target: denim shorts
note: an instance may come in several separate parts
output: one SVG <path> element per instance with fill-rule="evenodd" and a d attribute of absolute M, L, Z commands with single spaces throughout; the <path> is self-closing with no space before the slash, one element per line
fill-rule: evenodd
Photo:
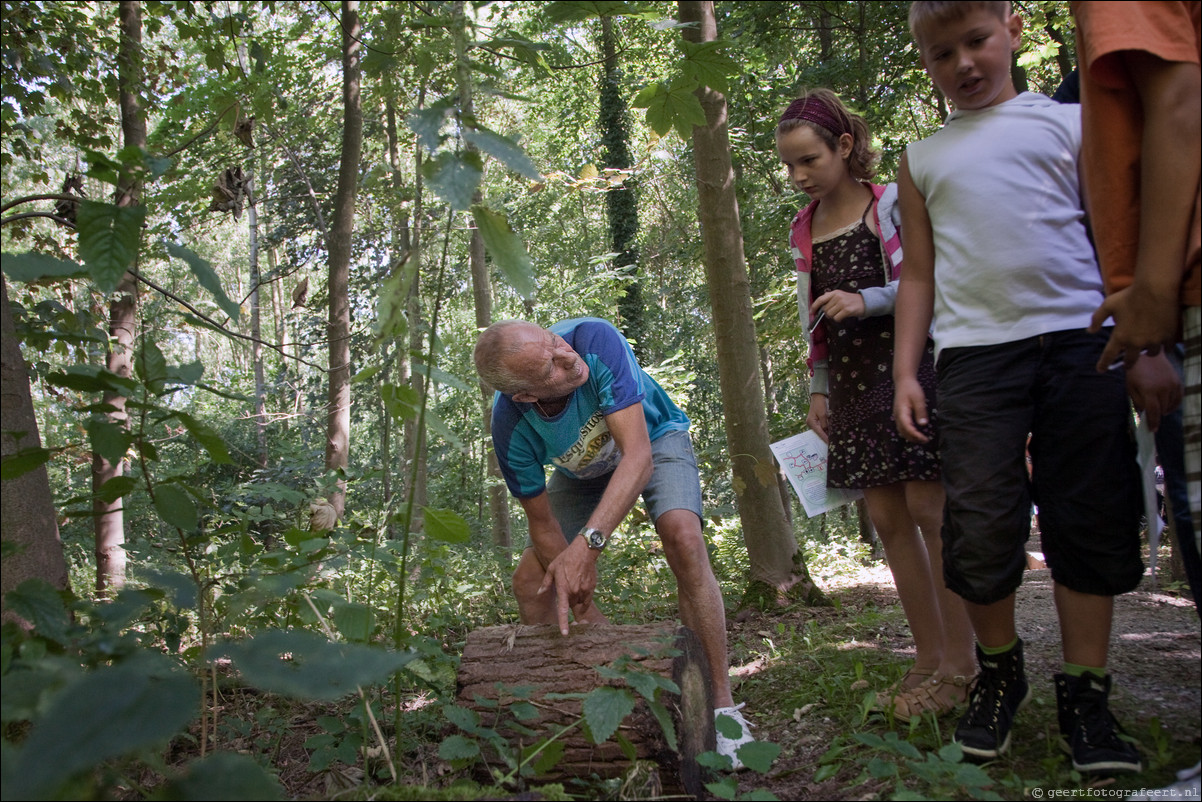
<path fill-rule="evenodd" d="M 937 366 L 940 413 L 938 440 L 947 500 L 942 534 L 946 586 L 970 602 L 989 605 L 1013 593 L 1022 581 L 1033 503 L 1037 506 L 1044 555 L 1054 581 L 1080 593 L 1111 596 L 1134 589 L 1143 575 L 1139 538 L 1142 500 L 1125 378 L 1121 369 L 1100 373 L 1094 368 L 1109 334 L 1070 330 L 998 345 L 944 349 Z"/>
<path fill-rule="evenodd" d="M 653 472 L 641 495 L 652 522 L 657 521 L 660 516 L 673 509 L 690 509 L 703 521 L 699 474 L 688 431 L 672 431 L 652 441 Z M 587 523 L 605 491 L 612 474 L 592 479 L 575 479 L 556 469 L 548 482 L 547 490 L 552 511 L 559 523 L 569 543 Z"/>

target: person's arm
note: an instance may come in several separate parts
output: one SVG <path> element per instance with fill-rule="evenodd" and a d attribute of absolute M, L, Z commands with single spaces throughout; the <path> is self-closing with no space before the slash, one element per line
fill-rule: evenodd
<path fill-rule="evenodd" d="M 531 498 L 518 499 L 527 518 L 530 538 L 537 558 L 545 570 L 550 563 L 567 547 L 567 539 L 552 511 L 546 490 Z"/>
<path fill-rule="evenodd" d="M 1126 371 L 1126 385 L 1135 409 L 1147 420 L 1150 430 L 1154 432 L 1158 430 L 1162 416 L 1170 413 L 1180 405 L 1183 395 L 1183 382 L 1164 352 L 1153 356 L 1141 355 L 1136 364 Z"/>
<path fill-rule="evenodd" d="M 606 424 L 622 457 L 587 525 L 611 535 L 633 507 L 651 476 L 653 468 L 650 440 L 641 403 L 636 403 L 605 416 Z M 557 612 L 561 633 L 568 635 L 568 611 L 587 608 L 591 602 L 597 579 L 596 564 L 601 552 L 589 548 L 582 538 L 577 537 L 546 566 L 546 574 L 538 592 L 543 594 L 554 585 L 557 596 Z"/>
<path fill-rule="evenodd" d="M 895 387 L 894 416 L 900 434 L 910 442 L 927 442 L 929 438 L 920 429 L 929 422 L 925 393 L 918 379 L 918 371 L 929 335 L 934 303 L 934 245 L 932 229 L 924 198 L 914 183 L 909 171 L 907 155 L 903 155 L 899 167 L 899 198 L 905 254 L 905 268 L 900 278 L 895 311 L 895 345 L 893 371 Z"/>
<path fill-rule="evenodd" d="M 1142 50 L 1118 53 L 1140 96 L 1145 118 L 1140 165 L 1140 212 L 1139 241 L 1132 285 L 1110 295 L 1094 313 L 1090 328 L 1095 331 L 1111 316 L 1116 324 L 1097 366 L 1102 372 L 1121 356 L 1130 369 L 1142 350 L 1154 355 L 1177 338 L 1179 315 L 1171 313 L 1180 307 L 1179 294 L 1185 266 L 1186 246 L 1199 184 L 1202 99 L 1202 79 L 1198 63 L 1168 62 Z"/>
<path fill-rule="evenodd" d="M 811 392 L 810 403 L 806 421 L 807 426 L 817 434 L 824 443 L 830 443 L 827 431 L 829 424 L 828 396 L 824 393 Z"/>

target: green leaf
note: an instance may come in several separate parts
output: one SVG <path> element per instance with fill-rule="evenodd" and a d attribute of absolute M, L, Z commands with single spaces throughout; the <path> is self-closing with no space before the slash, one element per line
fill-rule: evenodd
<path fill-rule="evenodd" d="M 499 160 L 513 171 L 532 181 L 539 181 L 543 176 L 522 147 L 509 138 L 483 127 L 478 127 L 474 130 L 465 130 L 462 135 L 468 143 Z"/>
<path fill-rule="evenodd" d="M 466 392 L 473 392 L 478 391 L 478 385 L 474 380 L 470 386 L 456 375 L 435 366 L 430 366 L 415 357 L 411 364 L 411 369 L 414 375 L 427 376 L 436 384 L 451 387 Z"/>
<path fill-rule="evenodd" d="M 192 577 L 183 573 L 172 571 L 161 571 L 145 566 L 142 570 L 145 574 L 147 583 L 153 587 L 162 591 L 168 595 L 173 606 L 179 610 L 187 610 L 195 607 L 198 597 L 196 584 Z"/>
<path fill-rule="evenodd" d="M 464 732 L 475 735 L 479 732 L 479 715 L 473 710 L 453 704 L 444 704 L 443 713 L 447 720 Z"/>
<path fill-rule="evenodd" d="M 203 758 L 190 762 L 181 776 L 171 781 L 149 798 L 159 800 L 183 800 L 201 802 L 212 800 L 275 800 L 285 798 L 284 792 L 278 780 L 248 755 L 226 752 L 215 752 Z"/>
<path fill-rule="evenodd" d="M 233 321 L 238 321 L 240 314 L 240 306 L 232 301 L 226 294 L 223 288 L 219 277 L 210 263 L 183 246 L 173 243 L 166 243 L 166 249 L 171 256 L 183 260 L 189 267 L 198 280 L 201 286 L 210 292 L 219 306 Z"/>
<path fill-rule="evenodd" d="M 32 283 L 47 279 L 59 279 L 80 278 L 87 275 L 85 268 L 73 261 L 59 259 L 43 253 L 28 252 L 18 254 L 4 253 L 2 260 L 4 273 L 13 280 Z"/>
<path fill-rule="evenodd" d="M 734 800 L 738 795 L 738 782 L 736 777 L 728 776 L 719 781 L 705 784 L 706 789 L 715 796 L 721 799 Z M 714 753 L 708 752 L 698 756 L 698 763 L 708 768 L 719 770 L 730 770 L 730 759 L 719 756 Z M 712 755 L 717 761 L 703 760 Z"/>
<path fill-rule="evenodd" d="M 434 191 L 456 211 L 462 211 L 469 208 L 483 175 L 482 163 L 478 154 L 467 152 L 458 155 L 448 152 L 442 152 L 434 159 L 427 161 L 423 166 L 423 172 Z"/>
<path fill-rule="evenodd" d="M 898 742 L 892 745 L 895 751 L 905 757 L 915 760 L 922 760 L 922 753 L 916 746 L 908 741 L 904 741 L 898 740 Z M 896 733 L 889 733 L 892 735 L 896 735 Z"/>
<path fill-rule="evenodd" d="M 204 372 L 204 367 L 202 363 L 198 361 L 167 366 L 167 381 L 188 386 L 192 386 L 198 383 Z"/>
<path fill-rule="evenodd" d="M 128 494 L 137 486 L 137 479 L 130 476 L 116 476 L 106 481 L 97 492 L 96 496 L 106 503 L 111 503 Z"/>
<path fill-rule="evenodd" d="M 634 696 L 627 690 L 608 686 L 602 686 L 590 691 L 583 700 L 582 707 L 592 742 L 599 744 L 609 739 L 617 729 L 623 719 L 633 711 L 635 706 Z"/>
<path fill-rule="evenodd" d="M 671 715 L 666 706 L 659 702 L 648 700 L 648 706 L 650 710 L 662 729 L 667 743 L 670 749 L 674 751 L 678 751 L 677 738 L 674 722 Z"/>
<path fill-rule="evenodd" d="M 145 206 L 123 207 L 82 199 L 77 212 L 77 228 L 79 239 L 79 253 L 92 278 L 103 293 L 111 293 L 116 290 L 126 272 L 135 265 L 140 242 L 141 230 L 146 214 Z"/>
<path fill-rule="evenodd" d="M 546 742 L 544 747 L 534 757 L 531 766 L 536 775 L 546 774 L 557 766 L 564 756 L 566 749 L 566 744 L 561 740 Z M 533 754 L 533 750 L 529 748 L 523 751 Z"/>
<path fill-rule="evenodd" d="M 470 528 L 466 521 L 459 514 L 449 510 L 423 507 L 426 534 L 440 541 L 454 544 L 465 543 L 470 539 Z"/>
<path fill-rule="evenodd" d="M 204 447 L 213 461 L 222 464 L 232 464 L 224 439 L 212 428 L 188 414 L 176 411 L 175 415 L 188 430 L 191 435 Z"/>
<path fill-rule="evenodd" d="M 558 0 L 548 5 L 545 12 L 551 21 L 557 23 L 574 23 L 606 16 L 639 16 L 646 13 L 645 9 L 641 9 L 637 3 L 623 2 L 619 0 L 573 0 L 569 2 Z"/>
<path fill-rule="evenodd" d="M 71 624 L 71 616 L 64 602 L 62 594 L 43 579 L 29 579 L 22 582 L 14 589 L 5 594 L 4 599 L 7 608 L 33 625 L 34 631 L 43 637 L 63 645 L 69 641 L 68 630 Z"/>
<path fill-rule="evenodd" d="M 507 217 L 503 214 L 495 212 L 483 205 L 478 204 L 472 207 L 472 213 L 479 231 L 488 251 L 510 285 L 525 299 L 532 299 L 535 289 L 534 268 L 523 243 L 510 226 Z"/>
<path fill-rule="evenodd" d="M 414 279 L 417 272 L 417 260 L 406 257 L 405 261 L 387 276 L 381 286 L 377 307 L 376 334 L 378 342 L 404 337 L 408 330 L 407 310 Z"/>
<path fill-rule="evenodd" d="M 447 98 L 424 108 L 416 109 L 408 116 L 406 121 L 409 127 L 416 135 L 420 146 L 427 151 L 432 153 L 437 150 L 442 141 L 441 130 L 444 121 L 452 101 Z"/>
<path fill-rule="evenodd" d="M 938 751 L 938 755 L 940 759 L 950 763 L 958 763 L 962 761 L 964 754 L 961 746 L 957 743 L 953 741 L 949 741 L 948 743 L 943 745 Z"/>
<path fill-rule="evenodd" d="M 743 736 L 743 729 L 741 724 L 733 717 L 725 714 L 720 714 L 715 717 L 715 725 L 717 732 L 729 739 L 736 740 Z"/>
<path fill-rule="evenodd" d="M 36 718 L 46 695 L 62 681 L 54 671 L 36 670 L 13 670 L 4 674 L 3 681 L 0 685 L 0 720 L 7 724 L 12 722 L 31 721 Z"/>
<path fill-rule="evenodd" d="M 361 603 L 343 601 L 334 607 L 333 620 L 338 631 L 348 640 L 356 642 L 365 643 L 370 639 L 375 623 L 375 614 L 371 608 Z"/>
<path fill-rule="evenodd" d="M 155 343 L 146 340 L 143 346 L 136 354 L 135 366 L 142 381 L 154 394 L 162 394 L 164 383 L 167 377 L 167 364 L 165 356 Z"/>
<path fill-rule="evenodd" d="M 896 776 L 898 772 L 898 768 L 896 764 L 882 759 L 878 757 L 872 757 L 866 765 L 867 770 L 870 776 L 877 780 L 890 778 Z"/>
<path fill-rule="evenodd" d="M 52 384 L 81 392 L 110 392 L 123 396 L 133 395 L 139 386 L 137 380 L 120 376 L 98 365 L 69 365 L 61 371 L 49 374 L 46 379 Z"/>
<path fill-rule="evenodd" d="M 729 44 L 719 41 L 693 43 L 682 39 L 678 41 L 686 56 L 680 63 L 681 70 L 688 82 L 693 82 L 697 85 L 706 86 L 717 92 L 725 93 L 729 91 L 729 77 L 738 73 L 739 65 L 724 52 Z"/>
<path fill-rule="evenodd" d="M 443 739 L 439 745 L 438 754 L 440 758 L 449 762 L 456 763 L 473 760 L 480 754 L 480 747 L 475 741 L 458 734 L 453 734 Z"/>
<path fill-rule="evenodd" d="M 106 154 L 90 149 L 85 149 L 85 158 L 90 168 L 85 172 L 88 176 L 110 184 L 116 185 L 119 180 L 119 175 L 122 169 L 121 163 L 112 159 Z"/>
<path fill-rule="evenodd" d="M 199 521 L 197 510 L 193 499 L 190 494 L 177 485 L 166 484 L 156 486 L 155 492 L 154 505 L 160 516 L 165 522 L 187 533 L 191 533 L 197 528 Z"/>
<path fill-rule="evenodd" d="M 768 772 L 781 751 L 781 747 L 777 744 L 766 741 L 751 741 L 741 746 L 736 750 L 736 754 L 746 767 L 763 774 Z"/>
<path fill-rule="evenodd" d="M 263 689 L 301 699 L 333 701 L 353 692 L 359 687 L 383 682 L 417 656 L 412 652 L 395 652 L 366 645 L 342 642 L 334 643 L 321 636 L 302 630 L 268 630 L 240 642 L 228 644 L 214 651 L 210 659 L 224 655 L 230 658 L 249 683 Z"/>
<path fill-rule="evenodd" d="M 5 797 L 16 799 L 50 799 L 72 777 L 103 762 L 161 743 L 182 730 L 199 713 L 200 689 L 189 675 L 176 671 L 167 658 L 147 653 L 119 665 L 94 669 L 56 695 L 44 715 L 35 724 L 23 746 L 16 770 L 5 775 Z"/>
<path fill-rule="evenodd" d="M 696 83 L 679 77 L 666 86 L 659 86 L 656 91 L 642 90 L 634 101 L 634 106 L 646 108 L 646 121 L 658 135 L 663 136 L 675 129 L 681 137 L 687 141 L 691 139 L 693 126 L 706 126 L 706 117 L 699 100 L 695 94 Z"/>
<path fill-rule="evenodd" d="M 0 479 L 6 481 L 17 478 L 42 466 L 50 460 L 53 454 L 51 450 L 39 447 L 22 449 L 12 454 L 3 456 L 0 462 Z"/>
<path fill-rule="evenodd" d="M 525 701 L 516 701 L 509 705 L 509 711 L 512 716 L 519 721 L 529 721 L 537 719 L 540 715 L 539 711 L 532 703 Z"/>
<path fill-rule="evenodd" d="M 420 400 L 420 395 L 417 390 L 408 385 L 399 385 L 391 383 L 385 383 L 380 386 L 380 394 L 386 410 L 397 422 L 403 422 L 407 420 L 416 420 L 418 416 Z"/>

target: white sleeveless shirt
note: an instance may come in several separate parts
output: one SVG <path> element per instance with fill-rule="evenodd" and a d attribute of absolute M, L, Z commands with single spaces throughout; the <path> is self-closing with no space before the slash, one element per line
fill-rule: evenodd
<path fill-rule="evenodd" d="M 1026 92 L 1009 101 L 986 109 L 953 112 L 939 132 L 907 147 L 909 169 L 918 190 L 924 197 L 931 222 L 935 251 L 935 299 L 933 334 L 937 355 L 943 348 L 999 344 L 1057 331 L 1086 327 L 1103 298 L 1103 285 L 1093 249 L 1086 232 L 1078 165 L 1081 139 L 1080 106 L 1060 104 L 1041 94 Z"/>

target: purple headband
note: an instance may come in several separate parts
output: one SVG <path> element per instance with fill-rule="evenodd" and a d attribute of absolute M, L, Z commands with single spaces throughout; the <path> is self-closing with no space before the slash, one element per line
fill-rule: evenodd
<path fill-rule="evenodd" d="M 837 136 L 851 132 L 849 127 L 840 116 L 832 112 L 826 105 L 816 98 L 808 97 L 795 100 L 791 103 L 782 115 L 779 122 L 795 119 L 811 122 L 824 128 Z"/>

